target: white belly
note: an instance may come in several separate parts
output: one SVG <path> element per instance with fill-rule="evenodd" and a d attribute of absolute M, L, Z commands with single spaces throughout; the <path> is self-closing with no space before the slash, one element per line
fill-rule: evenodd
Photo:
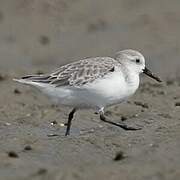
<path fill-rule="evenodd" d="M 122 72 L 114 72 L 102 79 L 98 79 L 93 82 L 93 83 L 85 85 L 81 87 L 67 87 L 69 86 L 63 87 L 46 87 L 43 91 L 53 99 L 53 101 L 59 104 L 76 107 L 82 108 L 86 108 L 90 107 L 95 108 L 103 107 L 115 104 L 117 104 L 123 101 L 133 94 L 135 92 L 139 85 L 139 76 L 135 77 L 133 81 L 132 82 L 134 83 L 130 83 L 126 82 L 124 76 L 120 73 Z"/>
<path fill-rule="evenodd" d="M 95 94 L 96 97 L 94 98 L 98 100 L 97 103 L 99 107 L 102 107 L 120 103 L 125 100 L 135 92 L 139 85 L 139 76 L 134 76 L 133 79 L 132 83 L 127 82 L 122 74 L 122 72 L 115 72 L 107 76 L 103 79 L 96 80 L 95 82 L 88 87 L 89 91 L 90 91 Z"/>

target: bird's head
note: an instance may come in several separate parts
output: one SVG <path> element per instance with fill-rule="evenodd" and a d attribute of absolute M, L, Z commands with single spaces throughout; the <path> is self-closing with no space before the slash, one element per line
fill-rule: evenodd
<path fill-rule="evenodd" d="M 154 79 L 159 82 L 161 82 L 160 78 L 154 74 L 146 67 L 145 63 L 145 59 L 143 55 L 139 52 L 134 50 L 128 49 L 127 50 L 123 50 L 116 53 L 115 58 L 115 59 L 120 62 L 119 63 L 123 65 L 128 69 L 138 74 L 143 73 Z"/>

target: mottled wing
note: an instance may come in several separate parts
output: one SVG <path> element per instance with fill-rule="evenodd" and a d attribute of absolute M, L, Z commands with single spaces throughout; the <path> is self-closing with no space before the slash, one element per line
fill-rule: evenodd
<path fill-rule="evenodd" d="M 109 72 L 115 71 L 114 70 L 114 64 L 117 63 L 114 59 L 107 57 L 97 57 L 95 58 L 89 58 L 81 60 L 77 62 L 72 63 L 62 67 L 59 69 L 54 73 L 52 73 L 52 76 L 57 76 L 56 80 L 55 80 L 50 83 L 55 84 L 57 85 L 55 86 L 62 86 L 62 81 L 68 82 L 67 83 L 68 85 L 73 86 L 81 86 L 83 85 L 91 82 L 98 78 L 102 77 Z"/>
<path fill-rule="evenodd" d="M 108 73 L 114 71 L 114 67 L 117 63 L 117 61 L 109 57 L 98 57 L 94 58 L 88 58 L 81 60 L 62 66 L 50 74 L 35 76 L 27 76 L 23 78 L 29 78 L 33 81 L 37 82 L 53 84 L 57 87 L 62 86 L 68 85 L 73 86 L 81 86 L 83 85 L 91 82 L 98 78 L 102 77 Z"/>

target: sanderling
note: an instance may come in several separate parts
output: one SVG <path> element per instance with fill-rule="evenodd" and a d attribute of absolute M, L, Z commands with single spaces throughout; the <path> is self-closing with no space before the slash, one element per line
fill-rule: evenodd
<path fill-rule="evenodd" d="M 104 114 L 104 107 L 105 107 L 120 103 L 135 93 L 139 85 L 139 77 L 140 73 L 144 73 L 149 76 L 160 82 L 162 81 L 149 70 L 145 67 L 145 59 L 143 55 L 139 52 L 131 49 L 117 52 L 114 58 L 108 57 L 101 57 L 87 58 L 62 66 L 54 71 L 50 73 L 41 75 L 29 75 L 25 76 L 20 79 L 13 79 L 16 81 L 34 86 L 52 99 L 55 103 L 67 106 L 73 107 L 72 111 L 69 114 L 68 120 L 66 124 L 66 136 L 70 134 L 71 123 L 73 116 L 77 109 L 86 108 L 94 108 L 98 111 L 100 115 L 100 119 L 105 122 L 115 125 L 122 128 L 126 130 L 136 130 L 140 128 L 136 128 L 130 127 L 123 123 L 117 123 L 107 119 Z"/>

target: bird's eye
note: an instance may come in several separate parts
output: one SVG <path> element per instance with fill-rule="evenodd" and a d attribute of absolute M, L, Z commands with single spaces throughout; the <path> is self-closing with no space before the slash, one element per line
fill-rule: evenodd
<path fill-rule="evenodd" d="M 140 63 L 140 59 L 136 59 L 136 63 Z"/>

